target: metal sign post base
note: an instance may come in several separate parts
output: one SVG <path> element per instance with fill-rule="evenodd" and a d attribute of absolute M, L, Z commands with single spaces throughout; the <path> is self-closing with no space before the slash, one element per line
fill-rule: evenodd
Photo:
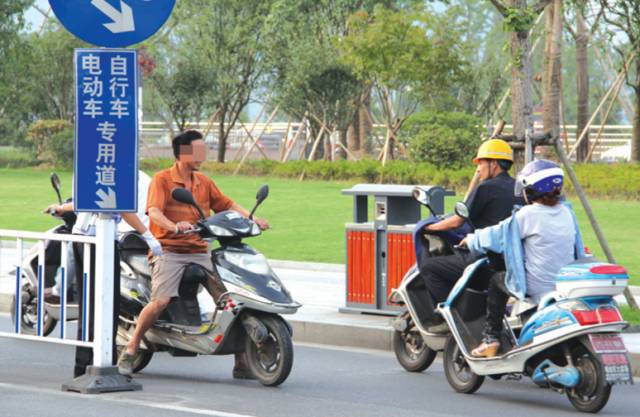
<path fill-rule="evenodd" d="M 115 392 L 128 391 L 137 391 L 142 390 L 142 385 L 136 382 L 129 376 L 121 375 L 118 371 L 118 367 L 100 367 L 88 366 L 85 374 L 75 379 L 68 383 L 62 385 L 62 390 L 76 392 L 83 394 L 94 394 Z"/>

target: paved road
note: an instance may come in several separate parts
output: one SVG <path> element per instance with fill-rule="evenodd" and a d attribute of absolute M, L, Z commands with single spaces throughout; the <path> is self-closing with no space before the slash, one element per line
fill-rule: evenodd
<path fill-rule="evenodd" d="M 288 380 L 279 388 L 266 388 L 253 381 L 236 381 L 231 378 L 232 357 L 171 358 L 168 354 L 158 354 L 137 378 L 145 388 L 140 392 L 87 396 L 60 392 L 60 385 L 70 377 L 74 351 L 71 347 L 5 339 L 0 339 L 0 416 L 90 417 L 94 416 L 147 417 L 202 415 L 219 416 L 283 416 L 288 417 L 345 416 L 474 416 L 498 416 L 510 414 L 515 416 L 578 415 L 564 396 L 537 388 L 527 381 L 487 381 L 477 394 L 467 396 L 454 393 L 446 382 L 440 362 L 435 362 L 431 369 L 421 374 L 410 374 L 401 369 L 392 354 L 386 352 L 345 350 L 297 345 L 293 372 Z M 638 385 L 615 387 L 609 404 L 600 415 L 638 416 Z"/>

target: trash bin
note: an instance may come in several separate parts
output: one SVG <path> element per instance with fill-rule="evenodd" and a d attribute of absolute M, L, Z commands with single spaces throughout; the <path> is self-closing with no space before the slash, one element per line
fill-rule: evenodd
<path fill-rule="evenodd" d="M 353 195 L 353 223 L 346 223 L 346 308 L 341 309 L 342 312 L 360 312 L 380 314 L 394 314 L 400 308 L 390 305 L 387 301 L 391 290 L 398 286 L 407 270 L 415 263 L 412 234 L 415 224 L 422 218 L 421 211 L 422 206 L 412 197 L 413 185 L 358 184 L 349 189 L 343 190 L 343 195 Z M 444 214 L 444 196 L 454 196 L 455 192 L 446 190 L 438 186 L 421 186 L 429 194 L 431 205 L 436 214 Z M 369 197 L 373 197 L 373 206 L 370 211 Z M 369 212 L 372 211 L 373 218 L 369 221 Z"/>

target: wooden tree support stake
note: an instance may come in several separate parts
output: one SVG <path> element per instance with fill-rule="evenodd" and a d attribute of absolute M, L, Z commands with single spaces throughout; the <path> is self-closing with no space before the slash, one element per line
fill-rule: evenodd
<path fill-rule="evenodd" d="M 615 259 L 606 240 L 598 222 L 595 217 L 592 209 L 588 201 L 585 193 L 578 180 L 569 158 L 565 152 L 557 137 L 555 143 L 555 148 L 558 156 L 562 162 L 566 170 L 585 211 L 602 249 L 609 263 L 616 263 Z M 629 306 L 633 309 L 639 309 L 638 305 L 634 297 L 628 287 L 624 291 L 624 295 Z"/>
<path fill-rule="evenodd" d="M 241 122 L 240 122 L 242 126 L 247 133 L 250 139 L 253 140 L 253 144 L 243 156 L 240 162 L 234 171 L 233 175 L 237 175 L 243 165 L 251 152 L 257 146 L 258 148 L 263 154 L 267 159 L 268 157 L 266 154 L 258 144 L 258 140 L 254 138 L 247 130 L 245 125 Z M 262 130 L 258 136 L 258 139 L 262 135 L 273 119 L 278 111 L 278 106 L 273 111 Z"/>

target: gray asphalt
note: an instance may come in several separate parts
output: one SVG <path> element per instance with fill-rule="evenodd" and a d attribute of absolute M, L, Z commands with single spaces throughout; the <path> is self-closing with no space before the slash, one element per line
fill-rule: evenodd
<path fill-rule="evenodd" d="M 289 416 L 294 417 L 341 416 L 498 416 L 510 414 L 516 416 L 539 416 L 544 413 L 555 416 L 578 415 L 564 396 L 538 388 L 528 381 L 487 381 L 477 393 L 472 395 L 457 394 L 448 386 L 440 363 L 436 361 L 430 369 L 420 374 L 406 373 L 397 363 L 392 354 L 379 351 L 356 351 L 296 344 L 294 368 L 288 380 L 279 388 L 267 388 L 254 381 L 236 381 L 231 378 L 232 357 L 173 358 L 166 354 L 158 354 L 136 379 L 144 385 L 142 392 L 97 395 L 91 396 L 60 392 L 60 386 L 70 378 L 73 360 L 73 347 L 0 338 L 0 416 L 15 417 L 39 416 L 64 417 L 119 416 L 154 417 L 200 415 L 223 416 Z M 640 405 L 637 386 L 615 386 L 608 405 L 600 415 L 637 416 Z"/>

